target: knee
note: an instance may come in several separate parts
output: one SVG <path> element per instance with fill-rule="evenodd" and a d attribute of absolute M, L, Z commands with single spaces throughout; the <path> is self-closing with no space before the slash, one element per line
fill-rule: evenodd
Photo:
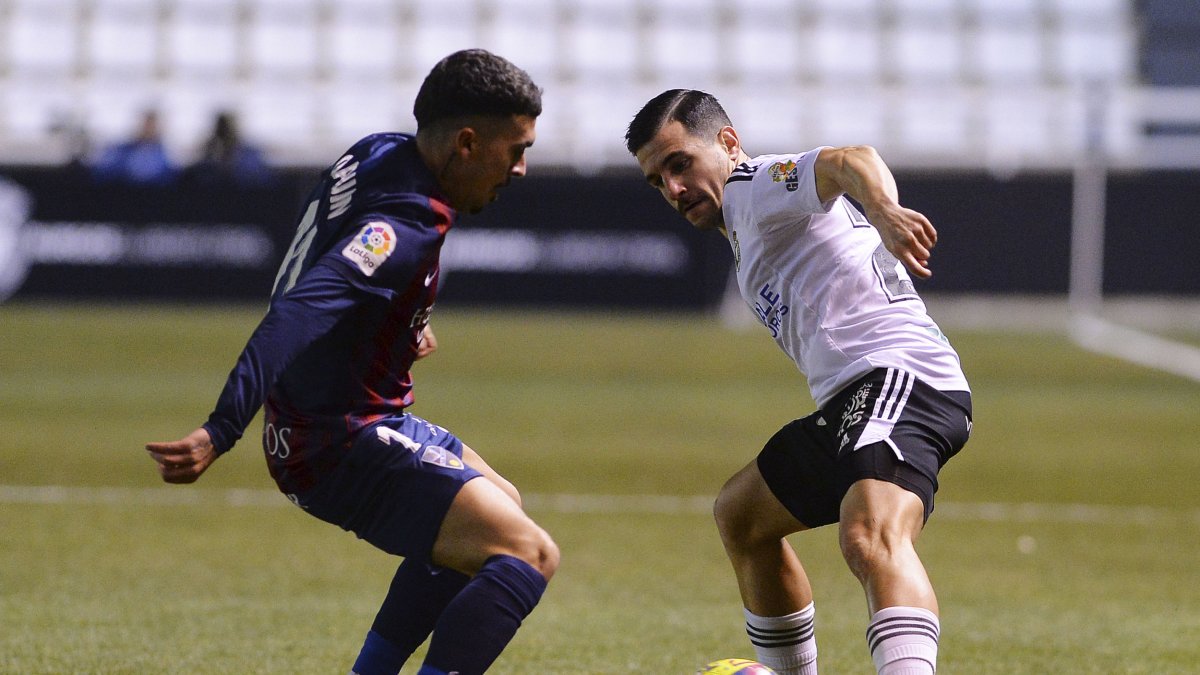
<path fill-rule="evenodd" d="M 870 577 L 875 571 L 892 563 L 905 548 L 911 548 L 912 543 L 899 533 L 893 532 L 875 522 L 856 521 L 842 524 L 839 533 L 839 542 L 842 555 L 853 574 L 861 581 Z"/>
<path fill-rule="evenodd" d="M 853 574 L 861 581 L 866 577 L 874 559 L 878 556 L 877 539 L 869 528 L 860 524 L 843 524 L 839 532 L 839 542 L 842 555 Z"/>
<path fill-rule="evenodd" d="M 761 540 L 762 536 L 757 530 L 753 510 L 732 480 L 722 488 L 713 504 L 713 515 L 720 538 L 727 551 L 731 553 L 741 550 L 751 548 Z"/>
<path fill-rule="evenodd" d="M 524 539 L 517 556 L 536 569 L 548 582 L 559 567 L 561 553 L 557 545 L 546 531 L 536 525 L 532 525 L 532 530 Z"/>

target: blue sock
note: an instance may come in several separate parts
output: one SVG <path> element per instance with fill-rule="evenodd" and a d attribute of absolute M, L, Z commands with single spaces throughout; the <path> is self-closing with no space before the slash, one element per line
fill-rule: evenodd
<path fill-rule="evenodd" d="M 488 559 L 480 571 L 446 608 L 435 627 L 425 662 L 417 675 L 440 675 L 454 671 L 464 675 L 476 675 L 484 672 L 510 642 L 523 620 L 536 606 L 547 585 L 545 578 L 531 565 L 511 556 L 499 555 Z"/>
<path fill-rule="evenodd" d="M 470 578 L 458 572 L 442 568 L 433 568 L 422 562 L 406 559 L 398 568 L 388 592 L 354 665 L 353 672 L 361 675 L 396 674 L 412 653 L 428 637 L 442 612 L 453 598 L 466 586 Z"/>
<path fill-rule="evenodd" d="M 367 636 L 352 669 L 353 675 L 396 675 L 409 655 L 371 629 Z"/>

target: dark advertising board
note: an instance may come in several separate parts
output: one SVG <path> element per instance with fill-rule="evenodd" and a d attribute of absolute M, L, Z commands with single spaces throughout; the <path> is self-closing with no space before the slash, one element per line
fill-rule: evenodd
<path fill-rule="evenodd" d="M 139 188 L 93 184 L 86 175 L 64 169 L 0 167 L 0 299 L 60 298 L 128 301 L 155 299 L 192 302 L 265 301 L 280 260 L 292 237 L 296 213 L 318 170 L 285 171 L 269 186 L 250 190 L 181 184 L 170 188 Z M 483 213 L 461 217 L 444 247 L 442 303 L 697 309 L 717 304 L 727 284 L 732 256 L 720 235 L 695 231 L 631 170 L 590 176 L 548 171 L 516 181 Z M 983 173 L 898 173 L 902 203 L 927 214 L 941 233 L 933 261 L 934 278 L 919 283 L 919 290 L 940 292 L 1064 294 L 1069 279 L 1071 180 L 1068 174 L 1024 175 L 1002 179 Z M 1200 248 L 1200 229 L 1193 216 L 1200 208 L 1200 172 L 1143 172 L 1113 175 L 1109 180 L 1105 256 L 1105 293 L 1200 294 L 1200 274 L 1193 263 Z"/>

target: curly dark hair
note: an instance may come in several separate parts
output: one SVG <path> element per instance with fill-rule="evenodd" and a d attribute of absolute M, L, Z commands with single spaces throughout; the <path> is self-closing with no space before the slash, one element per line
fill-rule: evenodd
<path fill-rule="evenodd" d="M 515 115 L 539 116 L 542 111 L 542 91 L 526 72 L 505 59 L 482 49 L 467 49 L 450 54 L 435 65 L 425 79 L 416 97 L 413 111 L 419 130 L 438 127 L 442 123 L 468 116 L 505 117 Z"/>
<path fill-rule="evenodd" d="M 697 90 L 673 89 L 664 92 L 647 102 L 631 121 L 625 136 L 627 149 L 635 156 L 640 148 L 651 140 L 666 123 L 678 120 L 692 136 L 714 136 L 722 127 L 732 125 L 728 115 L 713 95 Z"/>

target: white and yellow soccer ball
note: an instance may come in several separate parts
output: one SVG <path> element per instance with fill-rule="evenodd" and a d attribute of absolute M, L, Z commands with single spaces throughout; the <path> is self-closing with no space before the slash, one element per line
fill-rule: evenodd
<path fill-rule="evenodd" d="M 774 675 L 775 671 L 760 663 L 748 659 L 733 658 L 714 661 L 707 664 L 697 671 L 696 675 Z"/>

